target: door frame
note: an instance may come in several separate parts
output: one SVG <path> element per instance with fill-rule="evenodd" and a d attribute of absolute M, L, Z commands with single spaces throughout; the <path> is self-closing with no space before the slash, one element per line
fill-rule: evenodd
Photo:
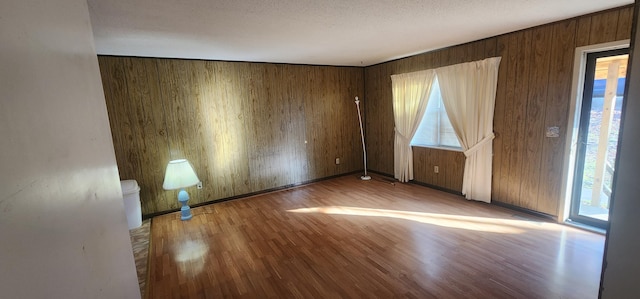
<path fill-rule="evenodd" d="M 584 83 L 583 97 L 581 103 L 581 107 L 579 125 L 577 135 L 576 151 L 575 162 L 573 188 L 571 199 L 569 217 L 572 221 L 576 221 L 587 225 L 597 227 L 602 229 L 606 229 L 608 221 L 597 219 L 580 214 L 580 200 L 576 197 L 576 193 L 582 192 L 582 188 L 584 171 L 584 166 L 586 155 L 586 136 L 589 130 L 589 121 L 585 121 L 590 118 L 592 106 L 594 82 L 591 80 L 585 80 Z M 594 75 L 598 58 L 620 55 L 629 55 L 629 48 L 615 49 L 588 53 L 584 78 Z M 576 172 L 580 172 L 581 176 L 575 177 Z M 582 142 L 578 142 L 582 139 Z"/>
<path fill-rule="evenodd" d="M 563 170 L 560 200 L 558 204 L 558 215 L 557 222 L 562 223 L 567 222 L 571 208 L 571 200 L 572 196 L 577 148 L 577 143 L 584 89 L 584 78 L 586 70 L 587 55 L 591 53 L 626 48 L 630 46 L 630 39 L 585 46 L 576 48 L 574 55 L 574 63 L 572 84 L 566 136 L 564 152 L 563 166 Z"/>

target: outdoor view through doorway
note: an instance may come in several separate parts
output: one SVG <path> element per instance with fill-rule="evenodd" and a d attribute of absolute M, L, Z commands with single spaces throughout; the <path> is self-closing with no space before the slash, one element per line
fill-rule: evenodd
<path fill-rule="evenodd" d="M 582 104 L 578 134 L 576 159 L 570 215 L 571 220 L 593 226 L 605 228 L 609 217 L 609 207 L 620 125 L 628 58 L 628 48 L 609 51 L 590 53 L 587 57 Z"/>

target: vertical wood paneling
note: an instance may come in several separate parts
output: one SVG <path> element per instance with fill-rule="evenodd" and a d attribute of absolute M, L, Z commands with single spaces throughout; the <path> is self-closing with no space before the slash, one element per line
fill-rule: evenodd
<path fill-rule="evenodd" d="M 166 125 L 163 114 L 159 91 L 156 65 L 153 59 L 122 59 L 111 58 L 100 61 L 101 73 L 106 91 L 107 104 L 119 171 L 122 179 L 136 179 L 140 186 L 141 205 L 143 210 L 152 210 L 167 208 L 166 194 L 162 189 L 162 183 L 164 176 L 164 170 L 168 156 L 167 150 Z"/>
<path fill-rule="evenodd" d="M 289 148 L 290 156 L 287 162 L 291 180 L 301 179 L 308 180 L 313 176 L 309 170 L 306 145 L 305 142 L 307 123 L 307 115 L 305 111 L 305 95 L 309 94 L 313 91 L 307 91 L 298 84 L 296 78 L 305 76 L 305 67 L 293 66 L 286 66 L 286 71 L 283 78 L 286 83 L 286 88 L 287 100 L 284 112 L 289 116 L 290 120 L 285 126 L 286 136 L 285 141 Z M 356 155 L 351 151 L 347 150 L 343 157 L 344 163 L 352 163 L 343 165 L 348 169 L 357 169 L 358 163 L 353 163 L 357 158 L 350 157 L 346 154 Z M 342 136 L 337 139 L 336 144 L 341 144 L 345 142 L 343 138 L 349 138 L 353 139 L 353 136 Z M 351 143 L 349 149 L 357 148 Z M 336 171 L 342 171 L 338 167 Z M 354 142 L 354 140 L 349 141 Z"/>
<path fill-rule="evenodd" d="M 192 163 L 204 185 L 203 189 L 190 188 L 191 205 L 354 171 L 362 168 L 362 155 L 354 96 L 363 97 L 364 69 L 353 67 L 330 67 L 190 60 L 99 57 L 115 149 L 122 178 L 137 179 L 142 188 L 143 214 L 153 214 L 178 208 L 176 191 L 164 191 L 162 187 L 165 167 L 169 159 L 186 158 Z M 334 163 L 336 157 L 341 159 L 340 166 Z"/>
<path fill-rule="evenodd" d="M 556 23 L 553 27 L 553 42 L 551 46 L 551 59 L 548 77 L 547 97 L 544 127 L 560 127 L 559 137 L 555 138 L 543 137 L 540 185 L 536 210 L 551 215 L 557 215 L 558 209 L 558 200 L 561 195 L 561 188 L 562 182 L 558 178 L 562 177 L 563 167 L 563 156 L 566 137 L 566 122 L 569 111 L 569 107 L 571 92 L 573 61 L 572 51 L 575 45 L 574 36 L 576 25 L 576 20 L 569 20 L 564 22 Z"/>
<path fill-rule="evenodd" d="M 193 132 L 195 129 L 194 124 L 195 112 L 198 106 L 190 103 L 193 98 L 196 103 L 197 99 L 196 95 L 184 87 L 192 85 L 191 76 L 188 65 L 184 63 L 167 66 L 160 61 L 155 60 L 158 69 L 157 73 L 162 74 L 171 74 L 171 76 L 159 76 L 160 82 L 159 88 L 163 98 L 159 98 L 159 106 L 163 109 L 164 117 L 167 123 L 167 135 L 169 142 L 167 146 L 168 156 L 162 169 L 165 170 L 166 164 L 169 160 L 184 158 L 188 159 L 201 180 L 206 183 L 203 179 L 203 170 L 199 167 L 201 163 L 199 152 L 191 150 Z M 167 191 L 160 188 L 157 192 L 166 194 L 168 200 L 159 202 L 163 204 L 152 211 L 158 211 L 174 209 L 179 207 L 177 200 L 171 200 L 171 198 L 177 198 L 177 191 Z M 195 194 L 196 190 L 190 190 L 191 204 L 198 203 L 200 198 L 199 194 Z M 189 115 L 189 117 L 177 117 L 181 114 Z M 161 184 L 163 179 L 159 179 Z M 144 182 L 148 184 L 152 182 Z"/>
<path fill-rule="evenodd" d="M 500 50 L 498 44 L 498 38 L 496 37 L 492 37 L 494 38 L 490 38 L 485 41 L 485 56 L 488 57 L 494 57 L 499 56 Z M 485 57 L 480 57 L 481 60 Z"/>
<path fill-rule="evenodd" d="M 128 144 L 127 141 L 132 139 L 131 126 L 127 125 L 129 115 L 120 115 L 114 112 L 127 103 L 124 99 L 128 98 L 126 74 L 123 63 L 119 63 L 109 56 L 99 60 L 99 64 L 103 86 L 109 86 L 110 88 L 104 88 L 105 98 L 114 100 L 106 101 L 110 122 L 110 128 L 112 132 L 119 130 L 119 134 L 112 134 L 114 144 L 126 146 Z M 120 174 L 124 173 L 133 174 L 132 167 L 128 162 L 126 150 L 120 150 L 115 152 L 117 162 Z"/>
<path fill-rule="evenodd" d="M 529 76 L 529 92 L 527 100 L 527 110 L 524 147 L 523 167 L 520 199 L 531 208 L 536 209 L 539 189 L 540 185 L 540 164 L 542 153 L 542 141 L 544 137 L 544 125 L 545 109 L 547 90 L 549 81 L 548 77 L 550 61 L 550 55 L 552 32 L 550 25 L 534 28 L 531 36 L 533 37 L 532 44 L 533 50 L 530 59 L 533 66 Z"/>
<path fill-rule="evenodd" d="M 137 121 L 139 135 L 137 136 L 135 146 L 130 157 L 138 156 L 138 171 L 146 184 L 141 185 L 141 196 L 148 194 L 153 198 L 164 199 L 150 201 L 150 206 L 161 209 L 167 206 L 166 194 L 162 192 L 162 186 L 166 164 L 168 156 L 166 151 L 167 147 L 166 129 L 166 125 L 161 107 L 156 64 L 152 59 L 130 59 L 126 62 L 129 97 L 134 100 L 133 110 Z M 145 151 L 132 154 L 140 148 L 144 147 Z"/>
<path fill-rule="evenodd" d="M 250 188 L 245 122 L 247 118 L 242 107 L 247 94 L 241 89 L 237 91 L 236 86 L 242 86 L 246 84 L 246 79 L 241 74 L 245 64 L 238 64 L 236 68 L 230 67 L 229 63 L 171 60 L 163 60 L 158 62 L 168 65 L 181 65 L 191 70 L 189 75 L 190 81 L 177 89 L 194 87 L 191 98 L 187 98 L 193 105 L 197 105 L 197 117 L 192 123 L 192 130 L 190 135 L 193 139 L 188 141 L 198 145 L 189 156 L 199 156 L 198 167 L 199 173 L 203 174 L 203 186 L 208 186 L 199 191 L 198 198 L 202 203 L 210 198 L 223 197 L 249 192 Z M 174 74 L 165 69 L 164 76 L 168 77 Z M 176 139 L 185 140 L 180 134 L 174 133 Z M 175 123 L 175 132 L 184 128 L 178 128 L 179 123 Z M 218 117 L 218 115 L 226 115 L 229 117 Z"/>
<path fill-rule="evenodd" d="M 618 26 L 616 32 L 616 36 L 615 40 L 622 40 L 629 39 L 631 35 L 631 29 L 633 21 L 633 7 L 627 7 L 629 8 L 624 8 L 619 11 Z"/>
<path fill-rule="evenodd" d="M 415 173 L 415 180 L 420 182 L 458 192 L 462 189 L 463 166 L 465 160 L 463 152 L 440 150 L 422 147 L 413 147 L 414 157 L 414 169 L 421 169 Z M 439 173 L 434 173 L 434 166 L 439 166 Z"/>
<path fill-rule="evenodd" d="M 513 68 L 514 76 L 508 85 L 507 93 L 509 94 L 511 88 L 512 98 L 507 98 L 511 103 L 510 116 L 505 121 L 509 129 L 510 137 L 504 139 L 507 144 L 505 151 L 508 152 L 509 159 L 508 170 L 506 180 L 508 190 L 506 202 L 523 207 L 532 208 L 532 204 L 522 200 L 521 194 L 523 173 L 525 160 L 525 142 L 527 139 L 525 132 L 527 117 L 527 103 L 530 85 L 529 84 L 531 70 L 534 66 L 531 64 L 532 46 L 532 30 L 526 30 L 517 35 L 511 42 L 509 55 L 515 54 L 515 59 Z"/>
<path fill-rule="evenodd" d="M 393 64 L 382 64 L 377 66 L 372 67 L 375 71 L 365 73 L 366 81 L 370 84 L 365 84 L 364 113 L 366 117 L 365 124 L 368 160 L 368 167 L 374 170 L 387 174 L 393 174 L 393 154 L 394 130 L 393 107 L 392 103 L 391 78 Z"/>
<path fill-rule="evenodd" d="M 445 154 L 448 156 L 447 161 L 451 161 L 446 165 L 449 166 L 445 170 L 446 180 L 445 184 L 445 188 L 452 190 L 462 190 L 463 179 L 464 171 L 464 167 L 466 159 L 464 153 L 460 152 L 449 151 Z M 444 151 L 440 151 L 441 153 Z"/>
<path fill-rule="evenodd" d="M 592 18 L 591 14 L 586 16 L 582 16 L 577 19 L 576 38 L 576 47 L 580 47 L 590 45 L 590 40 L 589 42 L 590 37 Z"/>
<path fill-rule="evenodd" d="M 370 104 L 367 108 L 367 134 L 372 169 L 389 174 L 393 173 L 393 119 L 390 75 L 438 67 L 496 56 L 502 56 L 497 89 L 494 122 L 494 130 L 497 134 L 494 145 L 492 196 L 495 200 L 553 215 L 557 215 L 557 207 L 561 196 L 559 191 L 562 172 L 564 144 L 570 97 L 573 56 L 576 47 L 629 38 L 633 9 L 629 6 L 511 33 L 488 39 L 434 51 L 403 59 L 365 68 L 365 91 Z M 460 170 L 451 172 L 446 166 L 447 176 L 438 176 L 432 173 L 434 165 L 456 165 L 446 152 L 433 149 L 414 148 L 414 173 L 417 181 L 448 189 L 459 191 L 452 182 L 461 182 L 464 163 L 459 164 Z M 545 138 L 544 131 L 548 126 L 558 126 L 562 129 L 560 138 Z M 459 173 L 459 180 L 448 177 L 451 173 Z"/>
<path fill-rule="evenodd" d="M 615 41 L 617 37 L 616 33 L 617 33 L 618 24 L 619 10 L 611 10 L 602 13 L 593 15 L 592 20 L 589 40 L 590 44 L 596 44 L 608 42 Z"/>
<path fill-rule="evenodd" d="M 285 144 L 288 133 L 288 128 L 286 123 L 290 121 L 289 95 L 282 89 L 286 89 L 286 83 L 283 79 L 282 69 L 275 65 L 267 64 L 256 65 L 251 75 L 250 90 L 248 101 L 247 120 L 246 125 L 254 130 L 245 131 L 248 140 L 253 140 L 249 144 L 248 153 L 251 182 L 253 190 L 263 190 L 283 185 L 290 179 L 286 171 L 287 166 L 287 160 L 293 153 L 289 144 Z M 271 77 L 275 80 L 265 80 Z"/>
<path fill-rule="evenodd" d="M 496 136 L 493 142 L 493 163 L 492 168 L 493 176 L 492 183 L 493 197 L 499 200 L 503 200 L 506 196 L 506 189 L 507 185 L 502 177 L 508 168 L 508 159 L 504 159 L 505 153 L 503 144 L 504 142 L 506 129 L 504 120 L 506 111 L 506 88 L 497 89 L 494 113 L 494 132 Z M 508 37 L 502 36 L 496 39 L 496 48 L 494 52 L 488 48 L 487 56 L 498 56 L 502 57 L 500 64 L 498 75 L 498 85 L 505 85 L 509 78 L 508 71 L 510 65 L 508 47 Z"/>

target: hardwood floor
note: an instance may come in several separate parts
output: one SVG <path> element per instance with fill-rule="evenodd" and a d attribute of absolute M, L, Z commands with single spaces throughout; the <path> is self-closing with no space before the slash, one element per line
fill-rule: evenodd
<path fill-rule="evenodd" d="M 411 184 L 390 184 L 379 177 L 371 181 L 360 181 L 357 176 L 347 176 L 300 187 L 253 197 L 195 208 L 193 220 L 182 222 L 176 213 L 153 218 L 149 284 L 149 298 L 458 298 L 596 298 L 598 293 L 604 236 L 544 221 L 528 215 L 486 204 L 466 201 L 462 197 Z"/>

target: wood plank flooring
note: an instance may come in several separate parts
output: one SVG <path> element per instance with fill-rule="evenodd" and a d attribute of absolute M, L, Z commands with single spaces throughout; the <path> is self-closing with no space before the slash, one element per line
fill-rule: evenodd
<path fill-rule="evenodd" d="M 153 218 L 148 298 L 499 298 L 597 298 L 604 241 L 603 236 L 544 221 L 531 216 L 487 204 L 466 201 L 462 197 L 411 184 L 392 184 L 377 176 L 371 181 L 362 181 L 356 176 L 351 175 L 282 191 L 195 208 L 193 220 L 182 222 L 176 213 Z"/>

